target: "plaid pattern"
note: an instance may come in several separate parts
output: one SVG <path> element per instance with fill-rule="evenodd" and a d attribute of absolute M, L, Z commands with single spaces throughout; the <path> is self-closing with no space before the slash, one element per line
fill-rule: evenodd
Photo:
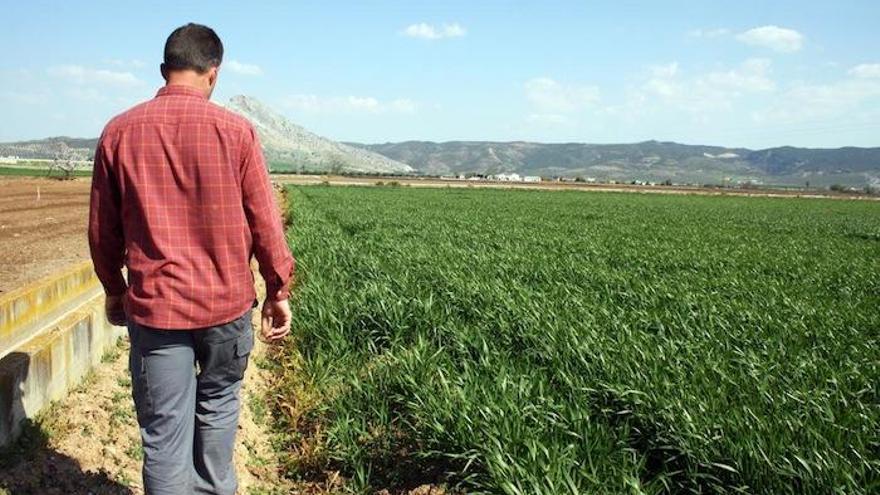
<path fill-rule="evenodd" d="M 195 88 L 174 85 L 161 88 L 154 99 L 136 106 L 107 123 L 96 150 L 91 193 L 89 240 L 95 270 L 108 295 L 125 295 L 126 316 L 139 325 L 163 329 L 192 329 L 217 325 L 234 320 L 251 307 L 255 297 L 250 261 L 252 253 L 257 259 L 270 299 L 286 299 L 294 263 L 284 236 L 280 213 L 275 203 L 258 137 L 247 120 L 210 102 Z M 127 266 L 128 282 L 124 279 L 120 268 Z"/>

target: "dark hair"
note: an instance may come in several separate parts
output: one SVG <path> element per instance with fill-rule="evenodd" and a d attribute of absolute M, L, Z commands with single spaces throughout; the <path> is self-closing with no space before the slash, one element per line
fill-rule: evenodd
<path fill-rule="evenodd" d="M 189 23 L 174 30 L 167 39 L 164 49 L 164 65 L 167 70 L 183 70 L 190 69 L 202 73 L 221 64 L 223 55 L 223 46 L 221 40 L 211 28 L 199 24 Z"/>

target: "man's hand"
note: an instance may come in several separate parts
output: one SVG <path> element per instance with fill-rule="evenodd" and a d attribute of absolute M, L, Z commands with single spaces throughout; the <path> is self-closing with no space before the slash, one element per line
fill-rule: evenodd
<path fill-rule="evenodd" d="M 268 343 L 277 343 L 290 333 L 290 328 L 292 316 L 288 300 L 286 299 L 279 301 L 266 299 L 263 304 L 262 309 L 262 314 L 261 335 L 263 340 Z"/>
<path fill-rule="evenodd" d="M 121 326 L 126 325 L 127 321 L 123 303 L 123 296 L 116 296 L 106 295 L 105 310 L 107 319 L 112 325 Z"/>

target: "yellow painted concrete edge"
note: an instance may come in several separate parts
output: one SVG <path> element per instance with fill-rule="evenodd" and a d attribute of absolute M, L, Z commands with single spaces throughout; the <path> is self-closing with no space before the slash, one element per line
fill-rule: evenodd
<path fill-rule="evenodd" d="M 90 260 L 86 260 L 5 294 L 0 297 L 0 315 L 4 315 L 0 320 L 0 341 L 6 341 L 16 329 L 33 321 L 58 307 L 71 297 L 75 297 L 94 287 L 99 284 Z M 38 304 L 36 300 L 42 292 L 52 296 L 52 286 L 63 283 L 65 279 L 80 277 L 80 282 L 73 282 L 71 287 L 56 297 L 50 297 L 50 300 Z M 16 315 L 16 304 L 25 304 L 27 309 Z"/>
<path fill-rule="evenodd" d="M 7 304 L 41 288 L 52 284 L 52 283 L 86 269 L 93 270 L 93 266 L 91 260 L 85 260 L 53 273 L 42 278 L 6 293 L 0 296 L 0 307 Z M 97 276 L 94 277 L 97 282 Z"/>
<path fill-rule="evenodd" d="M 18 351 L 30 356 L 32 368 L 48 372 L 44 400 L 34 404 L 37 412 L 50 402 L 63 398 L 69 390 L 77 385 L 90 368 L 98 362 L 108 343 L 106 333 L 113 331 L 111 325 L 104 320 L 103 305 L 103 296 L 98 296 L 77 310 L 72 312 L 59 322 L 22 346 Z M 81 323 L 87 325 L 91 338 L 89 344 L 90 356 L 74 356 L 74 334 Z"/>
<path fill-rule="evenodd" d="M 33 418 L 53 402 L 64 398 L 70 390 L 79 385 L 91 369 L 99 364 L 103 356 L 125 332 L 124 327 L 113 327 L 105 318 L 103 307 L 104 294 L 97 294 L 76 310 L 71 311 L 60 321 L 54 324 L 33 339 L 25 343 L 16 351 L 26 357 L 21 383 L 17 384 L 20 394 L 9 403 L 11 418 L 20 426 L 12 425 L 5 438 L 0 438 L 0 445 L 8 445 L 20 432 L 21 421 L 26 418 Z M 22 365 L 20 359 L 15 366 Z"/>

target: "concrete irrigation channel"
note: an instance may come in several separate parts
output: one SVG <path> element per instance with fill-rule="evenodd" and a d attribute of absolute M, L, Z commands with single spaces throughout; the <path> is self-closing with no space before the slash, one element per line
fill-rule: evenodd
<path fill-rule="evenodd" d="M 85 377 L 89 370 L 100 362 L 102 354 L 124 333 L 124 328 L 110 325 L 104 315 L 104 295 L 90 262 L 86 261 L 0 296 L 0 447 L 9 444 L 20 432 L 25 419 L 33 418 L 53 401 L 60 400 Z"/>

